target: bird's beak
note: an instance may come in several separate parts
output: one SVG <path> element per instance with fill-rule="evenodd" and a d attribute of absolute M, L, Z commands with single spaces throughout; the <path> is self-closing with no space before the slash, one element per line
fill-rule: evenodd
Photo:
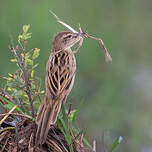
<path fill-rule="evenodd" d="M 72 37 L 75 38 L 79 37 L 80 35 L 80 33 L 74 33 Z"/>
<path fill-rule="evenodd" d="M 87 35 L 87 32 L 77 32 L 79 33 L 74 33 L 73 36 L 73 38 L 81 37 L 82 38 L 86 38 L 87 37 L 86 33 Z"/>

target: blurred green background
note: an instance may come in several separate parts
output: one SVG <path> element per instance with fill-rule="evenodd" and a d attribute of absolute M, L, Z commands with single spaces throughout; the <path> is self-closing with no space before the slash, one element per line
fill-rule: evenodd
<path fill-rule="evenodd" d="M 12 55 L 8 50 L 8 45 L 10 45 L 12 38 L 15 46 L 18 34 L 22 32 L 22 26 L 25 24 L 31 24 L 32 40 L 31 38 L 28 45 L 30 49 L 36 47 L 41 49 L 40 56 L 38 60 L 39 64 L 37 71 L 37 75 L 41 77 L 44 83 L 45 71 L 45 67 L 49 54 L 51 46 L 51 42 L 56 33 L 67 29 L 56 22 L 55 18 L 49 13 L 50 9 L 56 13 L 61 19 L 76 29 L 78 29 L 78 23 L 81 23 L 81 27 L 86 30 L 91 34 L 102 38 L 110 53 L 113 59 L 112 65 L 105 63 L 103 51 L 97 41 L 85 39 L 82 47 L 80 51 L 76 56 L 77 60 L 77 71 L 75 85 L 67 101 L 73 103 L 73 107 L 76 107 L 82 99 L 84 102 L 79 115 L 79 123 L 75 124 L 85 131 L 86 135 L 90 141 L 97 139 L 97 151 L 101 152 L 102 135 L 105 131 L 105 140 L 109 146 L 117 137 L 122 136 L 124 139 L 117 150 L 123 152 L 152 152 L 152 65 L 152 0 L 74 0 L 25 0 L 0 0 L 0 75 L 5 76 L 8 72 L 12 74 L 17 67 L 10 62 Z M 0 80 L 0 87 L 5 83 Z"/>

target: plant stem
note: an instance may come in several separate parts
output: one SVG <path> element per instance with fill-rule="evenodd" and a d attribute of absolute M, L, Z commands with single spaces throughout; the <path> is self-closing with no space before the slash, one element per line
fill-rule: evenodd
<path fill-rule="evenodd" d="M 33 119 L 35 115 L 34 116 L 34 111 L 33 102 L 30 91 L 30 84 L 28 76 L 25 69 L 25 54 L 23 58 L 22 57 L 19 49 L 18 46 L 16 46 L 18 58 L 19 58 L 20 65 L 22 70 L 25 81 L 26 89 L 25 91 L 28 97 L 30 104 L 32 115 Z"/>

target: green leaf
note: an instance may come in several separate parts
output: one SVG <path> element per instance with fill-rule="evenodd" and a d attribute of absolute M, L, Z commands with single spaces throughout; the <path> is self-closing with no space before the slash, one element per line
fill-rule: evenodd
<path fill-rule="evenodd" d="M 64 128 L 65 132 L 63 130 L 61 126 L 60 128 L 64 135 L 67 141 L 70 146 L 72 152 L 73 152 L 72 140 L 70 134 L 68 127 L 67 127 L 65 122 L 61 117 L 59 118 Z"/>
<path fill-rule="evenodd" d="M 26 33 L 28 34 L 24 33 L 23 32 L 22 39 L 25 40 L 30 39 L 32 34 L 33 33 Z"/>
<path fill-rule="evenodd" d="M 62 116 L 65 123 L 66 124 L 68 124 L 68 120 L 66 112 L 65 105 L 63 103 L 61 106 Z"/>
<path fill-rule="evenodd" d="M 61 121 L 57 121 L 58 127 L 59 127 L 61 131 L 64 135 L 66 138 L 66 136 L 62 127 Z M 64 143 L 63 145 L 61 141 L 61 143 L 65 151 L 68 152 L 69 152 L 64 145 Z"/>
<path fill-rule="evenodd" d="M 33 61 L 30 59 L 26 59 L 25 61 L 25 65 L 28 65 L 33 66 Z"/>
<path fill-rule="evenodd" d="M 35 77 L 34 76 L 34 70 L 32 70 L 31 74 L 31 78 Z"/>
<path fill-rule="evenodd" d="M 65 130 L 65 133 L 68 144 L 71 144 L 72 142 L 70 134 L 68 128 L 65 123 L 63 119 L 60 119 Z"/>
<path fill-rule="evenodd" d="M 35 47 L 34 52 L 32 58 L 33 60 L 37 58 L 39 55 L 40 49 L 36 48 Z"/>
<path fill-rule="evenodd" d="M 84 139 L 83 137 L 83 140 L 84 144 L 88 146 L 90 150 L 93 150 L 92 146 L 85 137 Z"/>
<path fill-rule="evenodd" d="M 5 101 L 6 103 L 8 103 L 6 104 L 7 106 L 5 106 L 5 108 L 8 108 L 9 110 L 15 106 L 15 104 L 12 103 L 12 102 L 1 96 L 0 97 L 2 100 Z M 19 107 L 16 108 L 17 111 L 23 113 L 22 109 L 20 109 Z M 8 105 L 7 104 L 8 104 Z M 10 109 L 9 109 L 10 108 Z"/>
<path fill-rule="evenodd" d="M 26 33 L 27 33 L 28 29 L 29 31 L 30 26 L 29 23 L 28 25 L 24 25 L 23 28 L 23 32 Z"/>
<path fill-rule="evenodd" d="M 32 67 L 32 69 L 36 68 L 39 64 L 38 63 L 36 64 Z"/>
<path fill-rule="evenodd" d="M 74 111 L 70 116 L 70 119 L 72 123 L 76 120 L 76 116 L 77 117 L 81 107 L 83 103 L 83 100 L 81 100 L 80 104 L 79 104 L 77 109 L 75 110 Z"/>
<path fill-rule="evenodd" d="M 119 144 L 120 144 L 123 139 L 121 136 L 117 138 L 114 142 L 109 152 L 113 152 Z"/>
<path fill-rule="evenodd" d="M 13 62 L 17 62 L 17 59 L 12 59 L 9 61 Z"/>

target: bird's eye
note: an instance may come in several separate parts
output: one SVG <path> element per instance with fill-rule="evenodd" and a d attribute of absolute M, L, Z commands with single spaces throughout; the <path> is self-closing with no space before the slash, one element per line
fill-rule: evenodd
<path fill-rule="evenodd" d="M 73 36 L 71 34 L 67 36 L 67 38 L 71 38 Z"/>

